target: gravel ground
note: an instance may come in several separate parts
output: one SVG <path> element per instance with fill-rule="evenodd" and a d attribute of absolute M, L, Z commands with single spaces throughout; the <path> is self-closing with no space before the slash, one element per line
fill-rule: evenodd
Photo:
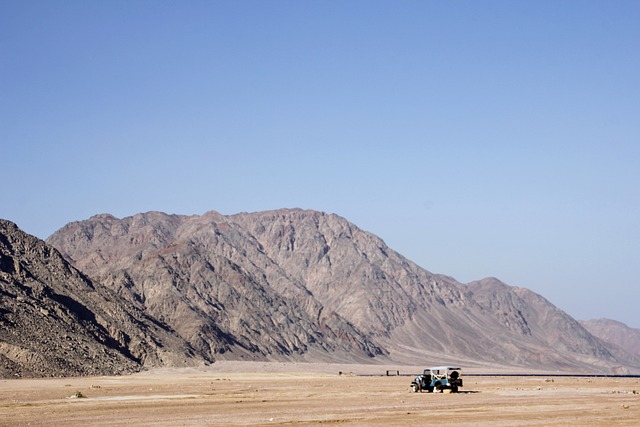
<path fill-rule="evenodd" d="M 397 371 L 397 367 L 363 365 L 221 362 L 205 368 L 179 369 L 160 369 L 129 376 L 0 380 L 0 426 L 136 426 L 310 426 L 317 425 L 382 426 L 436 424 L 463 426 L 491 425 L 496 426 L 601 426 L 640 426 L 640 378 L 516 377 L 465 377 L 462 393 L 411 393 L 409 386 L 412 378 L 407 374 L 417 374 L 421 369 L 417 367 L 400 367 L 400 373 L 408 376 L 385 376 L 386 370 Z"/>

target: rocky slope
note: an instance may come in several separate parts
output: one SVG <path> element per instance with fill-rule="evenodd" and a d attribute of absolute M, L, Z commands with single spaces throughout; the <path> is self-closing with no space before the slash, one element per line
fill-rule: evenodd
<path fill-rule="evenodd" d="M 464 286 L 449 277 L 430 273 L 388 248 L 382 240 L 336 215 L 294 209 L 223 216 L 213 211 L 201 216 L 177 216 L 154 212 L 118 219 L 109 215 L 97 215 L 88 220 L 68 224 L 47 240 L 76 266 L 129 300 L 143 305 L 149 314 L 170 325 L 199 352 L 210 358 L 248 359 L 362 361 L 387 358 L 411 363 L 439 363 L 449 361 L 554 369 L 609 372 L 622 365 L 638 368 L 640 362 L 626 355 L 614 353 L 571 318 L 538 295 L 524 289 L 512 288 L 491 278 Z"/>
<path fill-rule="evenodd" d="M 54 249 L 40 240 L 23 232 L 12 222 L 0 219 L 0 377 L 118 374 L 135 371 L 143 367 L 192 364 L 204 361 L 192 348 L 165 325 L 148 316 L 137 306 L 120 298 L 112 291 L 93 281 L 73 267 Z"/>
<path fill-rule="evenodd" d="M 212 358 L 234 358 L 287 360 L 291 358 L 313 357 L 340 360 L 364 360 L 385 354 L 379 346 L 327 306 L 320 304 L 303 285 L 266 255 L 258 241 L 237 224 L 214 212 L 194 217 L 178 217 L 155 212 L 135 216 L 121 220 L 105 215 L 96 216 L 87 221 L 69 224 L 50 238 L 49 242 L 57 247 L 81 269 L 130 300 L 141 302 L 150 314 L 169 324 L 197 349 Z"/>
<path fill-rule="evenodd" d="M 530 351 L 513 352 L 513 358 L 521 363 L 534 364 L 564 370 L 569 370 L 589 365 L 600 367 L 600 372 L 624 373 L 635 372 L 640 364 L 640 358 L 612 348 L 590 333 L 577 321 L 539 295 L 527 289 L 509 286 L 494 278 L 489 278 L 467 284 L 470 295 L 486 310 L 494 315 L 502 325 L 506 333 L 521 337 L 511 342 L 521 348 L 529 348 Z M 527 358 L 526 362 L 520 358 Z M 634 367 L 630 371 L 629 366 Z"/>
<path fill-rule="evenodd" d="M 640 329 L 635 328 L 631 328 L 623 323 L 609 319 L 594 319 L 594 320 L 579 321 L 590 333 L 607 343 L 618 347 L 629 353 L 633 354 L 640 357 Z"/>

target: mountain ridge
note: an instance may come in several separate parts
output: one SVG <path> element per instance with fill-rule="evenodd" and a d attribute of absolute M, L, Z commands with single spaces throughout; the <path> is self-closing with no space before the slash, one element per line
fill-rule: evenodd
<path fill-rule="evenodd" d="M 47 240 L 83 270 L 127 298 L 141 301 L 151 314 L 171 324 L 184 338 L 210 357 L 285 359 L 381 360 L 387 358 L 407 362 L 448 359 L 544 368 L 609 371 L 624 366 L 637 367 L 640 363 L 632 357 L 614 353 L 565 313 L 535 293 L 487 279 L 464 285 L 447 276 L 430 273 L 388 247 L 380 238 L 361 229 L 340 216 L 312 210 L 284 209 L 270 211 L 224 215 L 212 210 L 202 215 L 184 216 L 150 212 L 120 219 L 102 214 L 63 227 Z M 166 303 L 191 317 L 191 329 L 166 312 Z M 208 329 L 218 327 L 227 341 L 219 341 Z M 500 302 L 497 307 L 489 303 L 487 292 Z M 260 322 L 268 322 L 269 328 L 262 327 Z M 273 308 L 279 317 L 274 321 Z"/>
<path fill-rule="evenodd" d="M 234 357 L 274 357 L 301 354 L 314 347 L 322 354 L 324 345 L 346 357 L 351 353 L 363 360 L 383 351 L 331 311 L 317 305 L 305 290 L 261 252 L 259 246 L 223 216 L 212 211 L 198 217 L 170 216 L 157 212 L 136 215 L 119 222 L 110 217 L 106 224 L 101 216 L 85 222 L 70 224 L 67 229 L 75 227 L 73 234 L 80 245 L 58 244 L 62 251 L 79 266 L 127 298 L 142 301 L 150 312 L 162 320 L 173 322 L 175 327 L 187 340 L 212 357 L 227 357 L 230 351 Z M 295 335 L 278 328 L 267 313 L 273 305 L 287 325 L 294 320 L 300 328 Z M 166 310 L 167 300 L 177 315 L 173 315 Z M 278 293 L 273 287 L 274 282 L 279 287 Z M 90 249 L 83 243 L 94 244 Z M 56 242 L 55 233 L 50 240 Z M 316 319 L 324 319 L 318 325 Z"/>
<path fill-rule="evenodd" d="M 120 219 L 105 213 L 65 225 L 44 242 L 23 232 L 12 222 L 0 219 L 0 362 L 0 377 L 121 374 L 152 367 L 201 365 L 221 360 L 239 360 L 426 364 L 459 363 L 467 366 L 589 373 L 640 373 L 640 356 L 584 322 L 578 322 L 538 294 L 488 277 L 465 285 L 446 275 L 431 273 L 389 248 L 383 240 L 337 215 L 312 210 L 284 209 L 270 211 L 224 215 L 212 210 L 202 215 L 172 215 L 159 212 L 142 213 Z M 614 324 L 616 331 L 630 332 Z"/>
<path fill-rule="evenodd" d="M 621 322 L 611 319 L 602 318 L 579 321 L 590 333 L 604 341 L 634 355 L 640 356 L 640 329 L 636 328 L 632 328 Z"/>

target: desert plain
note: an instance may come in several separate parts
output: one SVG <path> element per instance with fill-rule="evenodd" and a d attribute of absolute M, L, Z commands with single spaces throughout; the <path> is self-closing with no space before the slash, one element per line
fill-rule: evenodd
<path fill-rule="evenodd" d="M 462 393 L 413 393 L 410 389 L 411 375 L 420 373 L 420 367 L 404 367 L 291 363 L 219 362 L 207 367 L 151 370 L 128 376 L 0 380 L 0 426 L 303 426 L 326 425 L 367 426 L 444 425 L 469 426 L 487 425 L 498 426 L 640 426 L 640 378 L 533 376 L 479 376 L 465 371 Z"/>

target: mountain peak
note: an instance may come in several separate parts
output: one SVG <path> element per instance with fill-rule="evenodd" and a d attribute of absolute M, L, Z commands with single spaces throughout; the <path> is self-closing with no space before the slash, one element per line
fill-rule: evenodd
<path fill-rule="evenodd" d="M 11 221 L 0 221 L 0 340 L 0 366 L 20 375 L 66 375 L 129 372 L 144 366 L 185 365 L 221 359 L 249 360 L 361 362 L 387 362 L 426 365 L 445 363 L 601 373 L 640 370 L 639 358 L 594 336 L 587 329 L 551 303 L 528 289 L 511 287 L 493 276 L 464 285 L 450 277 L 431 273 L 389 248 L 380 238 L 361 229 L 338 215 L 304 209 L 284 209 L 224 216 L 212 210 L 203 215 L 171 215 L 160 212 L 146 212 L 119 219 L 106 213 L 65 225 L 45 242 L 24 233 Z M 82 354 L 69 355 L 73 348 L 84 348 Z"/>
<path fill-rule="evenodd" d="M 228 215 L 212 211 L 200 216 L 171 216 L 161 213 L 101 222 L 95 219 L 58 231 L 48 240 L 78 266 L 126 299 L 142 303 L 150 314 L 165 322 L 209 358 L 254 358 L 270 360 L 368 360 L 384 358 L 422 364 L 426 359 L 496 363 L 545 368 L 590 370 L 605 364 L 621 364 L 606 348 L 575 321 L 535 293 L 510 286 L 492 277 L 464 285 L 447 276 L 432 274 L 392 250 L 379 237 L 364 231 L 338 215 L 296 208 Z"/>

